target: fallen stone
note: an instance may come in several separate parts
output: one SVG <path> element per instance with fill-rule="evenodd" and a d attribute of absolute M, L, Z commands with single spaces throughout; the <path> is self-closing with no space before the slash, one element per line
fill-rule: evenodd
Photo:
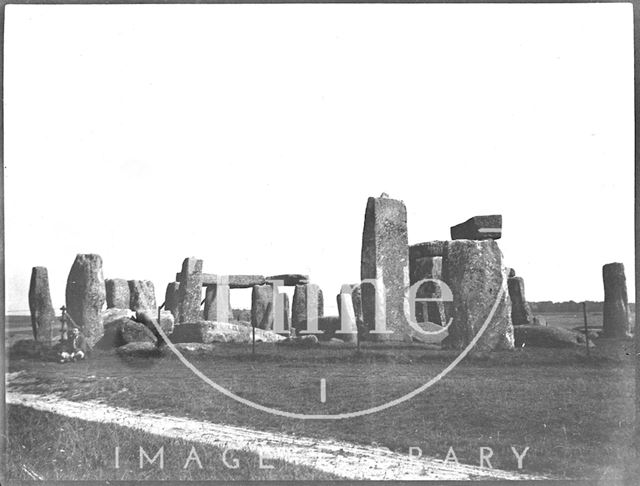
<path fill-rule="evenodd" d="M 155 344 L 157 339 L 153 332 L 145 325 L 139 322 L 129 321 L 120 327 L 120 333 L 122 345 L 134 342 L 149 342 Z"/>
<path fill-rule="evenodd" d="M 305 335 L 303 336 L 298 336 L 290 338 L 285 339 L 276 343 L 279 345 L 300 347 L 314 347 L 319 345 L 318 338 L 314 335 Z"/>
<path fill-rule="evenodd" d="M 207 344 L 215 342 L 248 343 L 252 343 L 252 335 L 253 329 L 249 327 L 228 323 L 224 323 L 207 321 L 202 321 L 194 323 L 185 323 L 175 327 L 174 333 L 170 336 L 170 340 L 175 343 L 185 342 L 194 343 L 203 343 Z M 256 328 L 255 333 L 256 342 L 265 342 L 269 343 L 276 342 L 286 339 L 284 337 L 270 331 Z"/>
<path fill-rule="evenodd" d="M 352 343 L 357 342 L 357 334 L 355 333 L 348 334 L 339 332 L 341 329 L 341 321 L 339 316 L 326 316 L 318 318 L 318 334 L 304 334 L 305 330 L 301 331 L 301 336 L 308 335 L 314 335 L 321 341 L 329 341 L 333 338 L 337 338 L 345 342 Z M 307 329 L 307 322 L 302 320 L 301 325 L 303 329 Z"/>
<path fill-rule="evenodd" d="M 529 325 L 523 325 L 514 327 L 515 347 L 532 347 L 555 348 L 568 348 L 578 346 L 584 346 L 584 336 L 579 333 L 560 328 Z M 594 343 L 590 343 L 590 347 L 595 347 Z"/>
<path fill-rule="evenodd" d="M 603 319 L 603 337 L 625 337 L 630 334 L 629 311 L 625 271 L 623 263 L 610 263 L 604 265 L 602 270 L 603 274 L 604 292 Z"/>
<path fill-rule="evenodd" d="M 309 283 L 309 275 L 293 274 L 280 274 L 282 275 L 277 275 L 266 277 L 266 281 L 281 281 L 280 285 L 287 286 L 303 285 Z"/>
<path fill-rule="evenodd" d="M 511 320 L 511 304 L 506 287 L 506 269 L 502 263 L 502 254 L 495 240 L 476 241 L 472 240 L 453 240 L 446 245 L 442 271 L 443 281 L 447 283 L 453 295 L 452 314 L 453 321 L 448 329 L 448 335 L 442 342 L 443 348 L 458 349 L 465 349 L 484 324 L 500 292 L 501 288 L 505 288 L 495 313 L 484 332 L 475 345 L 474 351 L 487 351 L 514 348 L 513 327 Z"/>
<path fill-rule="evenodd" d="M 152 356 L 158 356 L 160 352 L 159 352 L 154 343 L 145 341 L 143 342 L 134 342 L 126 344 L 116 348 L 116 353 L 121 356 L 126 357 L 135 357 L 144 358 Z"/>
<path fill-rule="evenodd" d="M 136 323 L 131 318 L 124 316 L 117 318 L 115 317 L 104 325 L 104 331 L 102 336 L 96 343 L 94 347 L 98 349 L 111 349 L 116 348 L 125 344 L 122 338 L 121 330 L 124 326 L 130 323 Z"/>
<path fill-rule="evenodd" d="M 309 318 L 308 313 L 308 309 L 315 309 L 317 313 L 316 317 L 321 318 L 324 312 L 324 303 L 322 291 L 317 284 L 305 284 L 301 285 L 296 285 L 293 296 L 291 326 L 298 332 L 306 330 L 306 322 Z"/>
<path fill-rule="evenodd" d="M 72 266 L 67 280 L 66 291 L 66 308 L 69 315 L 78 327 L 80 327 L 87 343 L 91 348 L 99 340 L 103 332 L 102 310 L 106 299 L 106 294 L 102 266 L 102 258 L 96 254 L 78 254 Z"/>
<path fill-rule="evenodd" d="M 119 320 L 123 318 L 130 318 L 136 314 L 128 308 L 124 309 L 114 308 L 108 308 L 102 312 L 103 325 L 105 329 L 112 323 Z"/>
<path fill-rule="evenodd" d="M 261 329 L 271 329 L 273 326 L 273 286 L 269 284 L 262 285 L 255 285 L 252 290 L 251 323 L 252 326 Z"/>
<path fill-rule="evenodd" d="M 33 267 L 31 276 L 28 300 L 30 309 L 32 328 L 34 339 L 46 346 L 52 346 L 54 338 L 54 330 L 57 326 L 57 321 L 51 301 L 47 268 L 43 267 Z"/>
<path fill-rule="evenodd" d="M 134 311 L 153 311 L 157 309 L 154 286 L 152 282 L 147 280 L 128 280 L 130 295 L 130 309 Z"/>
<path fill-rule="evenodd" d="M 178 302 L 176 312 L 176 324 L 181 324 L 187 322 L 196 322 L 201 320 L 202 268 L 202 260 L 191 257 L 184 259 L 182 268 L 180 283 L 178 290 Z"/>
<path fill-rule="evenodd" d="M 155 325 L 158 321 L 158 312 L 142 311 L 137 311 L 135 317 L 136 321 L 145 325 L 155 334 L 157 331 Z M 161 311 L 160 316 L 160 326 L 164 333 L 167 335 L 171 334 L 174 330 L 174 325 L 175 323 L 173 315 L 167 311 Z"/>
<path fill-rule="evenodd" d="M 486 216 L 476 216 L 471 218 L 463 223 L 451 227 L 451 238 L 454 240 L 466 239 L 473 240 L 482 240 L 491 239 L 495 240 L 501 238 L 502 232 L 502 215 L 488 215 Z"/>
<path fill-rule="evenodd" d="M 165 310 L 171 312 L 175 319 L 178 304 L 179 290 L 179 282 L 172 282 L 167 285 L 165 296 Z"/>
<path fill-rule="evenodd" d="M 547 326 L 547 319 L 541 316 L 534 316 L 533 321 L 533 325 L 542 326 Z"/>
<path fill-rule="evenodd" d="M 369 333 L 363 337 L 369 340 L 384 341 L 388 340 L 401 341 L 408 341 L 415 332 L 409 325 L 407 318 L 410 314 L 409 303 L 405 298 L 405 291 L 409 286 L 409 255 L 407 229 L 407 212 L 403 202 L 385 197 L 375 198 L 369 197 L 365 213 L 361 257 L 361 293 L 364 324 Z M 376 314 L 385 324 L 387 333 L 375 333 Z M 364 281 L 382 279 L 385 292 Z"/>
<path fill-rule="evenodd" d="M 129 282 L 124 279 L 106 279 L 105 284 L 107 307 L 108 308 L 130 309 L 130 297 Z"/>
<path fill-rule="evenodd" d="M 533 324 L 533 314 L 530 305 L 526 300 L 525 293 L 524 281 L 522 277 L 512 277 L 508 279 L 508 284 L 509 296 L 511 300 L 512 309 L 511 314 L 513 325 Z"/>
<path fill-rule="evenodd" d="M 409 246 L 409 252 L 410 260 L 427 257 L 442 257 L 444 253 L 444 248 L 446 241 L 439 240 L 430 241 L 416 244 Z"/>

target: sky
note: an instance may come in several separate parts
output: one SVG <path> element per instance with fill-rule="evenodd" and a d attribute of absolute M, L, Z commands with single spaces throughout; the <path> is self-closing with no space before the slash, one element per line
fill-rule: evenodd
<path fill-rule="evenodd" d="M 100 253 L 106 278 L 149 279 L 155 284 L 159 304 L 186 256 L 202 258 L 205 272 L 223 274 L 307 273 L 325 292 L 326 314 L 335 314 L 335 297 L 342 284 L 359 281 L 362 228 L 367 198 L 384 192 L 407 203 L 409 243 L 449 238 L 449 227 L 478 214 L 503 214 L 503 260 L 525 279 L 527 300 L 603 300 L 601 265 L 619 260 L 625 264 L 630 296 L 634 293 L 633 198 L 633 32 L 631 3 L 624 4 L 430 5 L 7 5 L 5 21 L 4 116 L 6 307 L 11 313 L 28 309 L 28 288 L 32 266 L 47 266 L 54 308 L 63 305 L 67 275 L 77 253 Z M 231 296 L 233 307 L 248 307 L 250 291 L 234 291 Z"/>

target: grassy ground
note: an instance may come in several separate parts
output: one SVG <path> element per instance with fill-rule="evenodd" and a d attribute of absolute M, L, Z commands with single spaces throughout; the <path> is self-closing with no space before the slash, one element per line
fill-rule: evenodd
<path fill-rule="evenodd" d="M 19 406 L 9 406 L 10 437 L 9 448 L 11 454 L 6 477 L 13 480 L 31 480 L 35 478 L 29 472 L 48 480 L 75 480 L 80 481 L 99 480 L 243 480 L 250 478 L 255 480 L 338 479 L 332 475 L 301 466 L 294 466 L 285 462 L 264 458 L 263 464 L 274 469 L 261 469 L 258 455 L 239 451 L 230 451 L 225 458 L 228 464 L 238 468 L 228 468 L 223 461 L 223 450 L 215 447 L 162 438 L 121 427 L 80 421 Z M 145 461 L 140 469 L 140 446 L 151 459 L 162 446 L 164 462 L 162 470 L 159 464 L 159 457 L 152 465 Z M 200 469 L 194 454 L 191 461 L 187 462 L 193 446 L 201 464 Z M 115 462 L 115 447 L 120 446 L 118 468 Z"/>
<path fill-rule="evenodd" d="M 515 470 L 517 462 L 510 448 L 531 447 L 524 462 L 524 472 L 547 474 L 563 477 L 620 478 L 633 461 L 631 443 L 634 420 L 633 349 L 632 341 L 599 339 L 589 360 L 582 348 L 558 350 L 524 349 L 478 356 L 465 360 L 431 389 L 411 400 L 386 411 L 365 417 L 335 421 L 302 421 L 273 416 L 240 404 L 209 388 L 171 355 L 145 360 L 128 360 L 111 353 L 98 354 L 88 361 L 67 366 L 19 359 L 10 361 L 9 371 L 26 370 L 40 380 L 27 391 L 47 393 L 57 391 L 65 398 L 77 400 L 98 399 L 113 405 L 165 412 L 197 419 L 300 435 L 339 439 L 364 444 L 377 444 L 406 454 L 413 445 L 421 448 L 426 455 L 444 458 L 450 446 L 454 448 L 459 461 L 479 465 L 479 447 L 493 447 L 493 467 Z M 257 355 L 253 358 L 247 345 L 219 345 L 213 354 L 189 357 L 192 362 L 207 376 L 241 396 L 271 407 L 302 413 L 336 413 L 372 407 L 409 392 L 439 372 L 455 357 L 455 353 L 433 350 L 420 345 L 399 347 L 371 346 L 361 350 L 337 348 L 294 349 L 270 345 L 257 345 Z M 16 444 L 25 441 L 18 418 L 11 420 L 10 435 Z M 319 379 L 327 381 L 327 403 L 320 403 Z M 126 435 L 117 440 L 123 445 L 131 441 Z"/>

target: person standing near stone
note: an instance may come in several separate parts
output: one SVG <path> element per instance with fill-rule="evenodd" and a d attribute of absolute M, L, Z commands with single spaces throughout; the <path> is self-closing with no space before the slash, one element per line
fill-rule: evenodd
<path fill-rule="evenodd" d="M 602 271 L 604 287 L 603 326 L 603 331 L 604 337 L 625 337 L 629 335 L 629 311 L 625 273 L 623 263 L 616 263 L 604 264 Z"/>

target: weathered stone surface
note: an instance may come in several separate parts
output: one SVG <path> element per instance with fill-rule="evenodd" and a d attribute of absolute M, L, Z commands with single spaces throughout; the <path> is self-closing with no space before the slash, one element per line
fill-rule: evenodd
<path fill-rule="evenodd" d="M 289 296 L 283 292 L 278 294 L 282 298 L 277 302 L 278 307 L 274 313 L 274 320 L 277 312 L 279 312 L 282 317 L 283 329 L 284 329 L 283 333 L 288 335 L 290 328 L 290 322 L 289 318 L 290 312 L 290 305 Z M 274 322 L 274 329 L 275 327 L 275 320 Z"/>
<path fill-rule="evenodd" d="M 369 332 L 365 338 L 371 340 L 389 340 L 408 341 L 415 331 L 410 327 L 406 318 L 410 314 L 409 303 L 405 296 L 405 291 L 409 286 L 409 255 L 407 229 L 407 212 L 403 202 L 385 197 L 375 198 L 370 197 L 367 203 L 363 232 L 361 259 L 361 278 L 363 282 L 361 288 L 364 323 Z M 374 333 L 377 314 L 385 322 L 387 334 Z M 384 295 L 371 284 L 363 281 L 380 279 L 384 285 Z M 380 296 L 376 300 L 376 293 Z"/>
<path fill-rule="evenodd" d="M 125 323 L 124 323 L 120 329 L 120 333 L 122 345 L 134 342 L 147 342 L 156 343 L 156 336 L 147 326 L 138 322 L 130 321 Z"/>
<path fill-rule="evenodd" d="M 279 345 L 298 347 L 314 347 L 319 345 L 318 338 L 314 335 L 302 335 L 304 336 L 299 336 L 288 338 L 282 341 L 277 342 L 278 346 Z"/>
<path fill-rule="evenodd" d="M 303 285 L 309 283 L 309 276 L 300 274 L 282 274 L 266 277 L 266 281 L 279 281 L 284 282 L 279 285 L 288 286 Z"/>
<path fill-rule="evenodd" d="M 201 321 L 194 323 L 185 323 L 175 327 L 174 332 L 170 338 L 172 342 L 179 343 L 183 342 L 203 343 L 207 344 L 217 342 L 251 343 L 253 328 L 235 324 L 206 321 Z M 256 342 L 276 342 L 286 339 L 276 333 L 266 330 L 255 328 L 255 334 Z"/>
<path fill-rule="evenodd" d="M 443 347 L 457 349 L 466 348 L 485 322 L 502 288 L 502 296 L 494 314 L 486 329 L 476 344 L 474 350 L 481 351 L 488 351 L 496 349 L 510 349 L 514 348 L 513 327 L 511 320 L 511 304 L 506 286 L 506 268 L 502 263 L 502 254 L 495 240 L 476 241 L 472 240 L 455 240 L 446 244 L 442 271 L 443 281 L 447 283 L 453 294 L 452 313 L 453 322 L 448 329 L 448 335 L 443 341 Z"/>
<path fill-rule="evenodd" d="M 123 318 L 130 318 L 136 314 L 129 309 L 108 308 L 102 312 L 103 326 L 106 329 L 111 323 L 119 320 Z"/>
<path fill-rule="evenodd" d="M 141 342 L 134 342 L 126 344 L 116 348 L 116 353 L 123 357 L 135 358 L 133 357 L 142 358 L 146 358 L 152 356 L 157 356 L 159 352 L 155 345 L 152 342 L 145 341 Z"/>
<path fill-rule="evenodd" d="M 244 288 L 251 288 L 255 285 L 262 285 L 267 283 L 265 277 L 261 275 L 221 275 L 206 273 L 202 273 L 202 286 L 215 285 L 228 285 L 231 289 Z M 182 281 L 182 272 L 178 272 L 176 275 L 176 281 Z"/>
<path fill-rule="evenodd" d="M 295 328 L 298 332 L 306 330 L 306 322 L 309 318 L 308 313 L 308 308 L 317 310 L 317 318 L 324 316 L 324 301 L 322 291 L 317 284 L 303 284 L 295 286 L 292 307 L 292 311 L 291 326 Z"/>
<path fill-rule="evenodd" d="M 515 347 L 534 347 L 557 348 L 564 348 L 578 346 L 584 346 L 584 336 L 577 332 L 572 331 L 560 328 L 531 325 L 521 325 L 514 328 L 515 342 Z M 595 347 L 593 343 L 590 343 L 590 347 Z"/>
<path fill-rule="evenodd" d="M 439 240 L 424 242 L 412 245 L 409 248 L 410 261 L 416 259 L 427 257 L 442 257 L 444 253 L 444 247 L 447 241 Z"/>
<path fill-rule="evenodd" d="M 451 227 L 451 238 L 454 240 L 466 239 L 473 240 L 500 239 L 502 234 L 502 215 L 487 215 L 485 216 L 475 216 L 471 218 L 463 223 Z"/>
<path fill-rule="evenodd" d="M 129 282 L 124 279 L 106 279 L 105 282 L 107 308 L 130 309 L 130 297 Z"/>
<path fill-rule="evenodd" d="M 509 296 L 511 300 L 512 309 L 511 314 L 513 325 L 533 324 L 533 314 L 529 304 L 526 300 L 525 293 L 524 281 L 522 277 L 512 277 L 508 279 L 508 284 Z"/>
<path fill-rule="evenodd" d="M 157 309 L 154 286 L 152 282 L 147 280 L 130 280 L 128 281 L 130 296 L 130 309 L 134 311 L 153 311 Z"/>
<path fill-rule="evenodd" d="M 121 331 L 124 326 L 129 323 L 135 323 L 135 321 L 126 316 L 115 317 L 115 315 L 111 315 L 112 319 L 104 324 L 104 331 L 102 336 L 96 343 L 94 347 L 100 349 L 111 349 L 116 348 L 125 344 L 122 338 Z"/>
<path fill-rule="evenodd" d="M 418 257 L 410 258 L 410 283 L 412 286 L 423 280 L 427 279 L 442 280 L 442 256 L 422 256 Z M 422 301 L 418 300 L 415 302 L 414 317 L 415 321 L 420 323 L 429 322 L 441 325 L 446 325 L 446 310 L 444 301 Z M 415 295 L 416 299 L 421 299 L 425 298 L 434 299 L 438 299 L 442 298 L 442 289 L 437 283 L 428 281 L 420 284 Z"/>
<path fill-rule="evenodd" d="M 603 274 L 604 291 L 603 322 L 603 337 L 626 337 L 629 333 L 629 311 L 626 281 L 624 266 L 622 263 L 610 263 L 604 265 L 602 270 Z"/>
<path fill-rule="evenodd" d="M 196 322 L 201 320 L 202 266 L 202 260 L 191 257 L 185 259 L 182 267 L 180 283 L 178 291 L 178 302 L 176 312 L 176 324 L 181 324 L 187 322 Z"/>
<path fill-rule="evenodd" d="M 175 319 L 175 317 L 177 310 L 178 301 L 179 293 L 179 282 L 172 282 L 167 285 L 165 296 L 165 309 L 173 314 Z"/>
<path fill-rule="evenodd" d="M 136 321 L 145 325 L 155 334 L 157 331 L 154 324 L 158 322 L 158 313 L 149 311 L 137 311 L 135 317 Z M 173 315 L 167 311 L 161 311 L 160 316 L 160 326 L 164 333 L 168 335 L 174 331 L 174 324 L 175 324 Z"/>
<path fill-rule="evenodd" d="M 71 268 L 66 285 L 66 304 L 67 312 L 76 324 L 80 327 L 88 345 L 92 347 L 100 338 L 103 332 L 102 309 L 105 303 L 106 297 L 105 285 L 102 266 L 102 258 L 96 254 L 78 254 Z"/>
<path fill-rule="evenodd" d="M 204 320 L 209 321 L 228 322 L 233 319 L 233 312 L 230 303 L 230 287 L 227 285 L 216 285 L 212 284 L 206 286 L 205 302 L 204 307 Z"/>
<path fill-rule="evenodd" d="M 252 290 L 251 324 L 254 327 L 262 329 L 271 329 L 273 326 L 273 286 L 269 284 L 262 285 L 255 285 Z"/>
<path fill-rule="evenodd" d="M 35 340 L 40 342 L 44 345 L 49 346 L 53 345 L 54 331 L 57 325 L 57 321 L 51 301 L 47 268 L 43 267 L 33 267 L 31 276 L 29 292 L 29 303 L 31 318 L 33 335 Z"/>

